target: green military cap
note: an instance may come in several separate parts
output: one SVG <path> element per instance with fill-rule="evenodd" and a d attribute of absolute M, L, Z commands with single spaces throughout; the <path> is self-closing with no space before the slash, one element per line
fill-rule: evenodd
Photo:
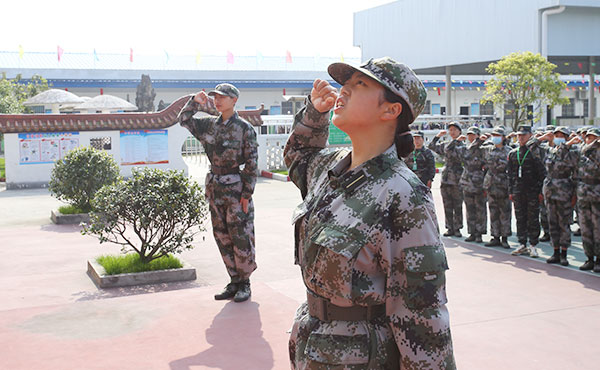
<path fill-rule="evenodd" d="M 458 130 L 462 132 L 462 128 L 458 122 L 457 121 L 453 121 L 449 123 L 448 124 L 448 128 L 450 128 L 452 126 L 456 127 Z"/>
<path fill-rule="evenodd" d="M 227 96 L 234 98 L 238 98 L 239 96 L 239 91 L 234 85 L 227 83 L 223 83 L 216 86 L 215 89 L 211 90 L 208 94 L 209 96 L 213 96 L 216 94 Z"/>
<path fill-rule="evenodd" d="M 555 133 L 559 132 L 565 134 L 563 135 L 569 136 L 570 134 L 570 130 L 565 126 L 557 126 L 554 130 L 553 132 Z"/>
<path fill-rule="evenodd" d="M 467 130 L 467 134 L 474 134 L 479 135 L 481 134 L 481 130 L 476 126 L 472 126 Z"/>
<path fill-rule="evenodd" d="M 328 68 L 328 72 L 333 79 L 342 85 L 357 71 L 358 71 L 374 79 L 403 99 L 409 107 L 414 121 L 423 110 L 425 105 L 427 94 L 425 87 L 411 68 L 388 57 L 371 59 L 357 68 L 348 64 L 339 62 L 331 64 Z"/>
<path fill-rule="evenodd" d="M 505 131 L 504 127 L 500 126 L 493 127 L 492 134 L 498 135 L 505 136 Z"/>
<path fill-rule="evenodd" d="M 518 129 L 517 134 L 530 134 L 532 133 L 532 129 L 530 125 L 520 125 Z"/>
<path fill-rule="evenodd" d="M 556 127 L 552 125 L 548 125 L 546 126 L 545 127 L 545 132 L 553 132 L 555 128 Z"/>
<path fill-rule="evenodd" d="M 579 127 L 576 131 L 576 134 L 581 134 L 586 131 L 587 131 L 587 127 L 585 126 L 581 126 L 583 127 Z"/>
<path fill-rule="evenodd" d="M 588 129 L 586 133 L 586 137 L 588 135 L 593 135 L 597 137 L 600 137 L 600 128 L 596 127 L 592 127 Z"/>
<path fill-rule="evenodd" d="M 421 131 L 415 131 L 410 133 L 413 135 L 411 136 L 416 137 L 424 137 L 424 133 Z"/>

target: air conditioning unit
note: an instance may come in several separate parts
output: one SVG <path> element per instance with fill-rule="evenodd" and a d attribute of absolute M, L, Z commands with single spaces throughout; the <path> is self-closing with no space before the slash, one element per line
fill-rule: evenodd
<path fill-rule="evenodd" d="M 575 95 L 576 99 L 581 100 L 587 100 L 588 98 L 588 91 L 586 90 L 578 90 Z"/>

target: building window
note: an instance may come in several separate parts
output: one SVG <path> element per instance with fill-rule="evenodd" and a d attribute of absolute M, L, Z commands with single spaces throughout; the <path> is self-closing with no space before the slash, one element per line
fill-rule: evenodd
<path fill-rule="evenodd" d="M 590 100 L 587 99 L 583 100 L 583 115 L 584 117 L 588 117 L 589 115 L 589 101 Z"/>
<path fill-rule="evenodd" d="M 98 138 L 91 138 L 90 141 L 90 146 L 95 149 L 100 150 L 111 150 L 112 147 L 111 142 L 111 137 L 102 137 Z"/>
<path fill-rule="evenodd" d="M 269 110 L 271 115 L 280 115 L 281 113 L 281 106 L 276 106 L 272 105 Z"/>
<path fill-rule="evenodd" d="M 562 116 L 565 117 L 571 117 L 575 116 L 575 99 L 571 98 L 569 100 L 569 104 L 567 105 L 562 105 Z"/>
<path fill-rule="evenodd" d="M 288 101 L 286 102 L 282 102 L 281 107 L 281 113 L 285 115 L 289 115 L 293 114 L 293 103 L 292 101 Z"/>
<path fill-rule="evenodd" d="M 488 102 L 484 104 L 480 104 L 480 114 L 483 115 L 494 115 L 494 106 L 492 102 Z"/>
<path fill-rule="evenodd" d="M 423 110 L 422 114 L 431 114 L 431 101 L 429 100 L 427 100 L 425 104 L 424 110 Z"/>

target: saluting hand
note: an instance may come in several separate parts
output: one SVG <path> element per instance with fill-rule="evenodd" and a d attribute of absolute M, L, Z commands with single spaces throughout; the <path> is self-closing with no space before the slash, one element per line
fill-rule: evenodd
<path fill-rule="evenodd" d="M 208 96 L 205 91 L 199 91 L 194 97 L 194 101 L 200 104 L 206 104 L 206 101 L 207 103 L 209 97 Z"/>
<path fill-rule="evenodd" d="M 438 138 L 443 136 L 447 134 L 447 131 L 445 130 L 441 130 L 436 136 L 437 138 L 438 136 Z"/>
<path fill-rule="evenodd" d="M 553 138 L 553 133 L 551 132 L 549 132 L 539 137 L 540 142 L 541 141 L 547 141 Z"/>
<path fill-rule="evenodd" d="M 319 112 L 323 113 L 327 112 L 332 109 L 338 96 L 337 90 L 326 81 L 320 79 L 316 79 L 313 84 L 313 87 L 311 91 L 311 101 L 313 105 Z"/>

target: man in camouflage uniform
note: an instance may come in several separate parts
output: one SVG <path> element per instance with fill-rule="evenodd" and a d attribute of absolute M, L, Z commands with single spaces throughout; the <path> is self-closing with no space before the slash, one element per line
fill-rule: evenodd
<path fill-rule="evenodd" d="M 442 172 L 441 186 L 440 189 L 444 206 L 445 222 L 447 231 L 443 236 L 461 236 L 460 230 L 463 225 L 463 216 L 462 211 L 463 195 L 459 183 L 463 171 L 461 151 L 463 146 L 462 142 L 457 140 L 461 133 L 461 126 L 456 122 L 452 122 L 447 126 L 451 137 L 451 141 L 447 142 L 438 143 L 441 137 L 448 133 L 444 130 L 440 131 L 427 147 L 445 159 L 445 166 Z"/>
<path fill-rule="evenodd" d="M 435 165 L 435 159 L 433 153 L 428 149 L 424 147 L 424 135 L 422 131 L 412 133 L 414 141 L 415 149 L 409 156 L 404 159 L 407 165 L 419 178 L 422 182 L 430 188 L 436 172 Z"/>
<path fill-rule="evenodd" d="M 544 201 L 548 210 L 548 219 L 551 239 L 551 243 L 554 249 L 554 254 L 547 259 L 547 263 L 559 263 L 564 266 L 568 266 L 567 251 L 571 241 L 571 232 L 570 227 L 576 193 L 576 184 L 574 177 L 578 161 L 578 152 L 572 148 L 567 142 L 570 132 L 568 128 L 564 126 L 555 127 L 554 133 L 547 133 L 538 138 L 534 137 L 526 144 L 530 148 L 538 147 L 540 142 L 553 139 L 553 146 L 545 147 L 546 154 L 543 162 L 546 172 L 543 188 Z"/>
<path fill-rule="evenodd" d="M 221 293 L 215 295 L 216 300 L 233 298 L 237 303 L 247 300 L 251 294 L 249 277 L 257 266 L 255 260 L 254 211 L 252 197 L 257 177 L 257 145 L 256 134 L 252 126 L 240 117 L 234 108 L 240 92 L 232 84 L 220 84 L 208 94 L 201 92 L 192 97 L 179 113 L 179 122 L 197 138 L 203 146 L 211 165 L 210 171 L 206 177 L 205 183 L 214 236 L 231 281 Z M 197 118 L 193 117 L 199 111 L 207 113 L 211 116 Z"/>
<path fill-rule="evenodd" d="M 301 267 L 303 281 L 307 288 L 307 303 L 302 304 L 296 313 L 289 344 L 292 369 L 455 369 L 445 291 L 445 273 L 447 262 L 437 223 L 431 192 L 399 157 L 406 148 L 398 145 L 405 137 L 412 148 L 408 125 L 423 110 L 427 91 L 410 68 L 387 57 L 370 61 L 357 68 L 344 63 L 335 63 L 329 66 L 328 72 L 342 87 L 339 94 L 326 81 L 316 80 L 306 105 L 297 115 L 284 154 L 291 178 L 302 194 L 303 202 L 295 211 L 296 261 Z M 334 107 L 333 123 L 349 133 L 354 150 L 326 151 L 330 111 Z M 364 151 L 378 148 L 373 157 L 363 157 Z M 390 102 L 388 94 L 396 95 L 401 101 Z"/>
<path fill-rule="evenodd" d="M 490 136 L 486 135 L 477 141 L 482 142 L 481 146 L 484 151 L 484 161 L 485 175 L 483 185 L 484 190 L 487 194 L 487 199 L 490 217 L 490 232 L 492 239 L 484 245 L 488 247 L 501 246 L 506 249 L 510 248 L 507 237 L 511 235 L 512 206 L 509 197 L 508 158 L 511 148 L 505 145 L 506 140 L 505 131 L 502 127 L 495 127 Z M 491 142 L 485 141 L 489 137 Z"/>
<path fill-rule="evenodd" d="M 592 270 L 600 274 L 600 128 L 589 128 L 586 132 L 584 145 L 580 147 L 580 157 L 578 167 L 577 206 L 578 204 L 580 223 L 584 251 L 588 259 L 580 268 L 580 270 Z"/>
<path fill-rule="evenodd" d="M 462 161 L 464 165 L 464 169 L 459 182 L 460 188 L 462 188 L 466 210 L 468 233 L 470 234 L 465 241 L 482 243 L 482 235 L 487 233 L 487 222 L 486 201 L 483 188 L 484 173 L 484 153 L 481 147 L 479 138 L 481 133 L 479 127 L 473 126 L 468 129 L 466 138 L 469 142 L 458 149 L 462 156 Z M 464 141 L 465 137 L 461 135 L 458 140 Z"/>
<path fill-rule="evenodd" d="M 540 232 L 539 215 L 539 203 L 542 198 L 541 194 L 544 177 L 544 171 L 542 162 L 526 145 L 527 141 L 531 138 L 532 134 L 531 127 L 524 125 L 519 127 L 518 136 L 519 147 L 512 150 L 509 154 L 508 165 L 509 187 L 509 197 L 514 202 L 515 214 L 517 221 L 517 235 L 520 246 L 510 254 L 517 255 L 529 255 L 532 257 L 538 257 L 537 247 Z M 526 246 L 529 240 L 530 247 Z"/>

